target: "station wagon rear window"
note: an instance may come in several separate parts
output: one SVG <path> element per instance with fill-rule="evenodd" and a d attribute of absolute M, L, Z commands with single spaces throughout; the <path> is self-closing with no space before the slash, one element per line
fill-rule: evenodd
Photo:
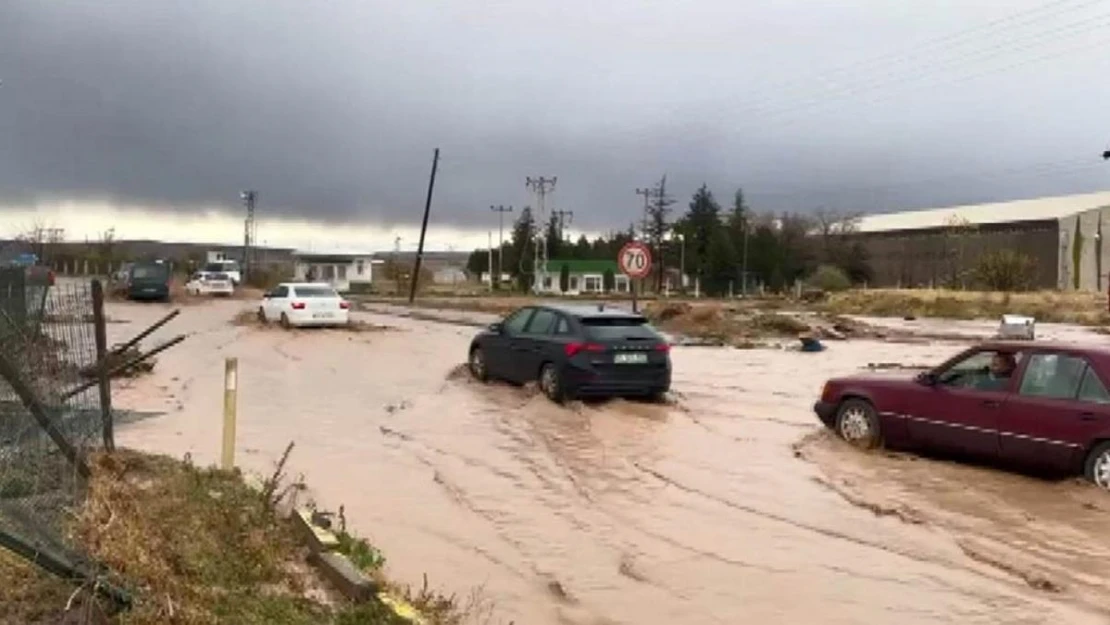
<path fill-rule="evenodd" d="M 617 316 L 606 316 L 602 317 L 587 317 L 580 320 L 588 337 L 595 340 L 646 339 L 660 339 L 659 335 L 644 317 L 632 316 L 625 317 Z"/>
<path fill-rule="evenodd" d="M 314 298 L 319 298 L 338 297 L 338 293 L 333 288 L 318 286 L 300 286 L 294 287 L 295 297 Z"/>
<path fill-rule="evenodd" d="M 131 271 L 131 277 L 134 279 L 160 279 L 168 276 L 168 271 L 165 265 L 157 264 L 152 265 L 138 265 L 133 267 Z"/>

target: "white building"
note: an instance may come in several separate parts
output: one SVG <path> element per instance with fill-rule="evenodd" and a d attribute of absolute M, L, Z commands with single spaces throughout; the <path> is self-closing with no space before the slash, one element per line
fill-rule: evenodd
<path fill-rule="evenodd" d="M 369 288 L 372 283 L 372 266 L 383 263 L 383 260 L 375 259 L 371 253 L 324 253 L 294 252 L 294 281 L 327 283 L 340 292 L 356 291 Z"/>
<path fill-rule="evenodd" d="M 542 294 L 559 294 L 572 295 L 605 294 L 604 283 L 606 273 L 613 273 L 613 293 L 627 293 L 629 289 L 629 278 L 619 272 L 616 261 L 594 260 L 550 260 L 547 266 L 548 271 L 542 283 L 535 285 L 535 292 Z M 560 273 L 564 264 L 568 268 L 568 283 L 565 292 L 560 287 Z"/>

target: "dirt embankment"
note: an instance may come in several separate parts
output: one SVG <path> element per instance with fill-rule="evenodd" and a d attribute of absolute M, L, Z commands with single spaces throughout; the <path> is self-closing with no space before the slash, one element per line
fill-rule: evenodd
<path fill-rule="evenodd" d="M 125 623 L 139 625 L 238 623 L 405 625 L 413 624 L 377 600 L 354 604 L 333 591 L 318 571 L 307 563 L 308 549 L 301 544 L 293 523 L 278 513 L 282 497 L 304 486 L 279 484 L 276 476 L 260 491 L 247 486 L 240 473 L 197 467 L 185 461 L 124 450 L 92 458 L 93 472 L 85 505 L 76 512 L 70 531 L 72 540 L 111 571 L 110 582 L 132 594 L 133 607 L 116 615 L 104 598 L 92 599 L 85 588 L 78 589 L 0 550 L 0 623 L 59 625 L 66 623 Z M 414 592 L 392 585 L 383 573 L 385 559 L 372 545 L 342 530 L 338 532 L 341 552 L 389 592 L 416 607 L 429 625 L 451 625 L 464 622 L 469 614 L 452 599 L 424 589 Z"/>
<path fill-rule="evenodd" d="M 824 298 L 800 300 L 783 297 L 768 297 L 729 301 L 705 298 L 697 299 L 680 297 L 643 300 L 647 310 L 676 304 L 697 309 L 706 307 L 727 306 L 734 310 L 768 312 L 784 311 L 817 312 L 832 315 L 851 315 L 885 317 L 933 317 L 953 319 L 996 319 L 1005 313 L 1033 316 L 1040 322 L 1072 323 L 1086 325 L 1110 325 L 1106 293 L 1091 292 L 1042 291 L 1019 293 L 1007 293 L 930 289 L 861 289 L 829 294 Z M 419 307 L 505 314 L 523 305 L 544 299 L 522 295 L 484 295 L 454 296 L 434 295 L 419 298 L 415 305 Z M 407 304 L 404 298 L 377 296 L 359 298 L 363 301 L 390 304 Z M 582 301 L 611 301 L 618 305 L 627 305 L 627 298 L 604 298 L 590 297 Z"/>
<path fill-rule="evenodd" d="M 1106 293 L 1049 291 L 1021 293 L 1002 293 L 946 290 L 872 289 L 847 291 L 830 295 L 828 300 L 816 306 L 818 310 L 840 315 L 857 315 L 881 317 L 930 317 L 952 319 L 999 319 L 1004 313 L 1032 316 L 1039 322 L 1072 323 L 1093 326 L 1100 326 L 1110 324 Z"/>

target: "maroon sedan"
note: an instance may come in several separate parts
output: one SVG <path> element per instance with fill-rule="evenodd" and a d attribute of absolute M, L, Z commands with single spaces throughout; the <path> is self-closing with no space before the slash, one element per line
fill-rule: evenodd
<path fill-rule="evenodd" d="M 1035 469 L 1082 474 L 1102 488 L 1110 489 L 1110 373 L 1110 348 L 1080 345 L 1021 342 L 988 342 L 962 352 L 941 365 L 914 378 L 873 375 L 829 379 L 815 408 L 818 418 L 845 440 L 863 449 L 884 445 L 892 448 L 918 449 L 1013 463 Z"/>

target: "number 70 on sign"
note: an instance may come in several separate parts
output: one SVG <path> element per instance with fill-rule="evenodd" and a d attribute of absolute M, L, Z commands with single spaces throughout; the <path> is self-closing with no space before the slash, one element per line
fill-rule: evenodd
<path fill-rule="evenodd" d="M 648 276 L 651 270 L 652 261 L 650 249 L 643 243 L 634 241 L 625 244 L 618 253 L 618 264 L 620 271 L 630 278 L 639 279 Z"/>

